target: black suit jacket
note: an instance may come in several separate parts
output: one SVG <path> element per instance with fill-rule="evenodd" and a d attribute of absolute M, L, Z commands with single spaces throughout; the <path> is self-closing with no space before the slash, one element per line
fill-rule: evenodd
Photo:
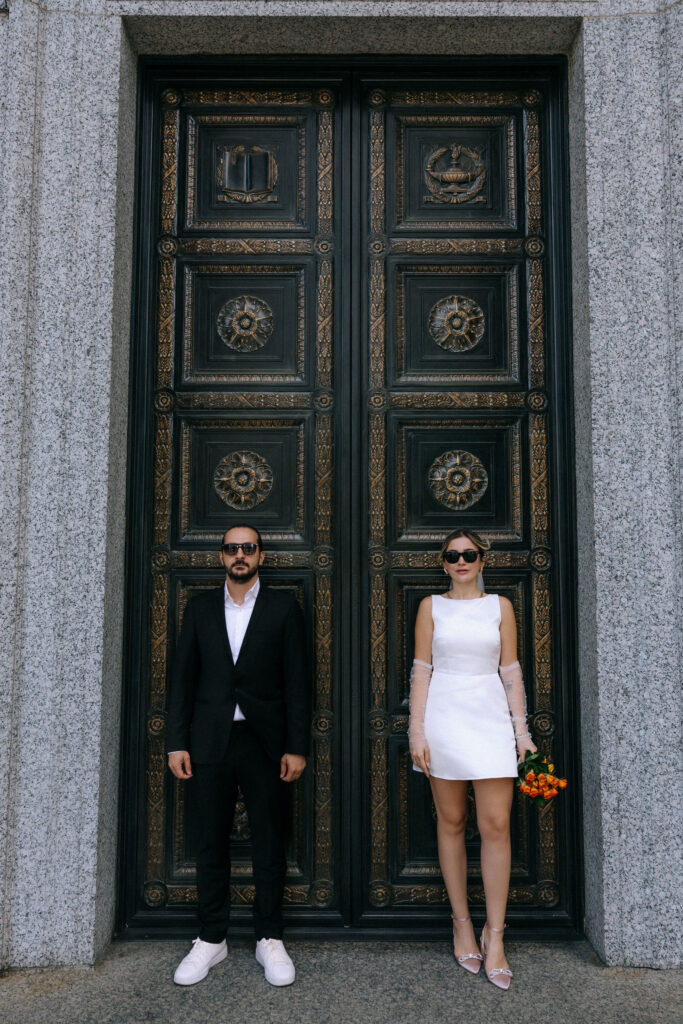
<path fill-rule="evenodd" d="M 225 621 L 223 586 L 193 597 L 187 606 L 174 659 L 167 715 L 166 751 L 187 750 L 196 763 L 217 763 L 225 758 L 237 702 L 270 758 L 278 761 L 284 752 L 307 756 L 309 749 L 311 680 L 307 654 L 307 640 L 303 615 L 293 594 L 271 589 L 261 584 L 237 661 L 233 662 Z"/>

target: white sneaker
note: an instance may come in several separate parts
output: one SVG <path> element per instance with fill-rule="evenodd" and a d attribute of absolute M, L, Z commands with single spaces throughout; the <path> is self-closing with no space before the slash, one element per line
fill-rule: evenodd
<path fill-rule="evenodd" d="M 174 982 L 179 985 L 192 985 L 204 979 L 212 967 L 224 960 L 227 956 L 227 945 L 225 940 L 219 943 L 210 943 L 197 938 L 193 942 L 192 949 L 184 958 L 178 966 L 174 975 Z"/>
<path fill-rule="evenodd" d="M 256 945 L 255 956 L 258 963 L 264 968 L 266 980 L 273 986 L 286 986 L 292 984 L 295 979 L 295 969 L 292 961 L 286 951 L 282 941 L 274 938 L 265 938 L 258 941 Z"/>

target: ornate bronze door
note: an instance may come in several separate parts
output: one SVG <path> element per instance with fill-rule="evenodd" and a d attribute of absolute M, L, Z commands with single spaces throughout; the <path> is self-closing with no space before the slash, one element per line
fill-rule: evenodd
<path fill-rule="evenodd" d="M 407 686 L 415 611 L 421 596 L 444 588 L 437 553 L 441 537 L 460 523 L 481 530 L 493 540 L 486 588 L 508 595 L 516 608 L 534 728 L 544 750 L 572 772 L 571 535 L 567 384 L 561 68 L 545 65 L 531 72 L 423 69 L 397 79 L 393 69 L 369 74 L 346 63 L 319 70 L 304 66 L 256 80 L 236 71 L 147 69 L 141 94 L 137 302 L 130 516 L 129 608 L 121 926 L 130 933 L 189 928 L 195 905 L 191 798 L 166 770 L 163 745 L 167 680 L 182 611 L 193 592 L 222 582 L 217 545 L 230 522 L 255 522 L 267 539 L 266 582 L 295 591 L 309 619 L 316 680 L 310 770 L 294 794 L 286 899 L 289 921 L 304 928 L 400 928 L 430 932 L 445 925 L 447 903 L 438 868 L 433 804 L 424 778 L 411 771 L 407 750 Z M 571 800 L 538 813 L 518 801 L 514 811 L 511 920 L 570 928 L 576 920 L 576 838 Z M 235 822 L 233 895 L 236 924 L 246 923 L 252 891 L 248 822 L 241 809 Z M 474 818 L 468 830 L 473 907 L 483 905 Z"/>

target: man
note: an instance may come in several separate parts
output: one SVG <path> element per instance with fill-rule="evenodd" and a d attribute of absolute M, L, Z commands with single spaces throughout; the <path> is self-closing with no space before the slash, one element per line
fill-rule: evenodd
<path fill-rule="evenodd" d="M 282 899 L 286 867 L 285 852 L 287 785 L 297 780 L 304 770 L 309 747 L 310 681 L 304 618 L 292 594 L 264 587 L 258 576 L 265 556 L 259 530 L 240 524 L 224 533 L 220 556 L 226 575 L 224 586 L 193 597 L 187 606 L 173 666 L 167 721 L 167 748 L 170 771 L 180 780 L 191 780 L 197 825 L 197 876 L 200 934 L 174 974 L 175 983 L 188 986 L 205 978 L 211 968 L 227 957 L 226 938 L 230 907 L 230 839 L 238 789 L 242 791 L 250 823 L 255 888 L 254 915 L 256 957 L 271 985 L 288 985 L 294 981 L 295 970 L 282 941 Z"/>

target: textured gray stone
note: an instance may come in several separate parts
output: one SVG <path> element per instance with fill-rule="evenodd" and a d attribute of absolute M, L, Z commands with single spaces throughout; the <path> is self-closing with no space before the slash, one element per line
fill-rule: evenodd
<path fill-rule="evenodd" d="M 588 935 L 609 963 L 672 965 L 680 958 L 680 792 L 673 785 L 662 800 L 658 773 L 642 770 L 638 760 L 653 751 L 666 762 L 680 750 L 680 547 L 673 339 L 669 319 L 668 205 L 665 160 L 667 129 L 662 87 L 661 21 L 659 17 L 586 20 L 572 60 L 572 174 L 579 557 L 582 727 Z"/>
<path fill-rule="evenodd" d="M 113 944 L 98 967 L 16 972 L 0 981 L 4 1024 L 138 1024 L 203 1024 L 214 1019 L 236 1020 L 243 1024 L 360 1024 L 412 1024 L 416 1021 L 489 1022 L 500 1024 L 535 1024 L 547 1018 L 557 1024 L 669 1024 L 677 1018 L 681 973 L 604 968 L 586 942 L 541 944 L 507 941 L 506 947 L 514 975 L 510 991 L 503 995 L 482 976 L 472 978 L 454 964 L 448 942 L 287 942 L 297 969 L 297 982 L 287 990 L 270 988 L 254 958 L 251 943 L 231 943 L 227 960 L 211 971 L 207 979 L 191 989 L 175 987 L 170 979 L 177 963 L 189 948 L 186 943 L 157 941 Z"/>
<path fill-rule="evenodd" d="M 23 197 L 7 236 L 27 249 L 16 254 L 11 279 L 17 302 L 6 311 L 11 360 L 4 364 L 3 399 L 14 403 L 3 421 L 16 482 L 3 492 L 10 509 L 2 527 L 13 530 L 2 550 L 16 559 L 16 591 L 8 596 L 16 612 L 2 617 L 13 666 L 8 692 L 11 770 L 4 858 L 3 944 L 5 960 L 16 964 L 90 961 L 113 926 L 117 776 L 121 665 L 128 332 L 127 297 L 130 293 L 131 161 L 118 146 L 122 28 L 120 20 L 84 18 L 72 13 L 51 14 L 18 0 L 12 4 L 9 21 L 9 65 L 20 74 L 8 100 L 9 139 L 18 138 L 22 166 L 12 165 L 8 188 Z M 133 115 L 125 109 L 123 125 L 130 137 Z"/>
<path fill-rule="evenodd" d="M 681 739 L 678 690 L 683 660 L 680 620 L 683 574 L 680 479 L 682 394 L 681 133 L 682 8 L 648 0 L 632 15 L 629 0 L 575 0 L 569 3 L 357 3 L 172 0 L 51 0 L 41 7 L 27 0 L 11 0 L 9 16 L 0 9 L 0 129 L 0 279 L 7 282 L 0 309 L 0 550 L 4 559 L 0 593 L 0 739 L 9 755 L 0 808 L 1 965 L 93 962 L 111 933 L 114 899 L 123 590 L 124 501 L 136 53 L 339 53 L 570 54 L 570 125 L 581 718 L 587 933 L 602 956 L 611 964 L 671 966 L 680 957 L 680 875 L 676 807 L 659 802 L 654 780 L 635 786 L 642 752 L 675 750 Z"/>

